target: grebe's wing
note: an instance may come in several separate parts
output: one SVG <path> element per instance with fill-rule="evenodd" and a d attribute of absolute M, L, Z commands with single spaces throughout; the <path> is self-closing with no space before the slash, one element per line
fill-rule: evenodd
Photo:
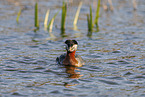
<path fill-rule="evenodd" d="M 81 56 L 76 54 L 75 57 L 80 64 L 84 65 L 85 63 Z"/>
<path fill-rule="evenodd" d="M 64 59 L 65 59 L 66 53 L 62 55 L 59 56 L 61 57 L 57 57 L 56 60 L 58 64 L 62 64 Z"/>

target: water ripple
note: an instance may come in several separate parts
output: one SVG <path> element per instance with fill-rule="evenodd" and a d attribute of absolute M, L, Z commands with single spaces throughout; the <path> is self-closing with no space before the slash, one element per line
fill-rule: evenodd
<path fill-rule="evenodd" d="M 101 82 L 112 85 L 120 85 L 116 82 L 104 80 L 98 80 Z"/>

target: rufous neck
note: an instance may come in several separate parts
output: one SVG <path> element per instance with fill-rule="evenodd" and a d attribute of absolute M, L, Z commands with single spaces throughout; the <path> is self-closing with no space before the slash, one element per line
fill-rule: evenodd
<path fill-rule="evenodd" d="M 70 52 L 67 51 L 67 55 L 70 56 L 75 56 L 76 51 Z"/>

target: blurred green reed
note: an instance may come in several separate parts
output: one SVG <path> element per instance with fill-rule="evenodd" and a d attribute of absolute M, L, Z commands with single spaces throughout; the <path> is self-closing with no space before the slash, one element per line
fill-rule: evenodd
<path fill-rule="evenodd" d="M 93 28 L 92 17 L 93 19 L 92 14 L 92 7 L 90 5 L 90 14 L 87 14 L 87 19 L 88 27 L 88 31 L 91 32 L 93 31 Z"/>
<path fill-rule="evenodd" d="M 44 25 L 44 29 L 47 30 L 47 26 L 49 14 L 50 10 L 48 9 L 45 16 Z"/>
<path fill-rule="evenodd" d="M 88 14 L 87 15 L 88 31 L 88 35 L 92 35 L 94 25 L 96 25 L 97 31 L 99 31 L 98 23 L 100 10 L 100 6 L 101 0 L 98 0 L 96 12 L 96 15 L 94 20 L 93 22 L 92 7 L 90 4 L 90 13 Z M 65 25 L 67 13 L 67 3 L 65 2 L 64 1 L 61 9 L 62 10 L 61 17 L 61 34 L 64 35 L 65 31 Z M 55 14 L 51 20 L 50 21 L 48 25 L 48 19 L 50 10 L 47 10 L 45 17 L 44 24 L 44 26 L 45 30 L 49 30 L 47 31 L 52 32 L 53 24 L 56 17 L 58 13 L 59 12 L 55 13 Z M 78 19 L 82 5 L 82 2 L 80 2 L 76 13 L 75 15 L 74 22 L 73 21 L 74 28 L 77 28 L 77 25 Z M 39 25 L 38 10 L 38 4 L 36 1 L 35 6 L 35 26 L 37 29 L 37 30 L 39 29 Z M 19 18 L 21 13 L 21 10 L 20 10 L 17 16 L 17 20 L 16 18 L 17 23 L 19 22 Z"/>
<path fill-rule="evenodd" d="M 76 27 L 77 29 L 77 24 L 80 11 L 80 10 L 82 6 L 82 2 L 80 2 L 75 16 L 73 24 L 75 29 Z"/>
<path fill-rule="evenodd" d="M 21 9 L 20 9 L 17 15 L 16 22 L 19 23 L 19 18 L 21 14 Z"/>
<path fill-rule="evenodd" d="M 38 3 L 36 1 L 35 6 L 35 27 L 38 28 L 39 28 L 39 24 L 38 11 Z"/>
<path fill-rule="evenodd" d="M 64 32 L 65 30 L 65 24 L 67 12 L 67 5 L 64 1 L 62 7 L 62 11 L 61 24 L 61 32 Z"/>
<path fill-rule="evenodd" d="M 55 13 L 55 14 L 51 20 L 50 21 L 47 27 L 47 30 L 50 32 L 52 32 L 53 24 L 56 17 L 59 12 Z"/>
<path fill-rule="evenodd" d="M 97 7 L 96 14 L 95 18 L 94 23 L 96 26 L 97 28 L 98 26 L 99 14 L 100 10 L 100 6 L 101 0 L 98 0 Z"/>

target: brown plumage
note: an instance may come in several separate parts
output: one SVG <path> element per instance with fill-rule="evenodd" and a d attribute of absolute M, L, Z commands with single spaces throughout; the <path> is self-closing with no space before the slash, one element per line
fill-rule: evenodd
<path fill-rule="evenodd" d="M 83 59 L 80 57 L 82 56 L 76 55 L 77 46 L 78 44 L 76 40 L 66 40 L 65 43 L 66 44 L 68 45 L 66 47 L 67 53 L 60 56 L 61 57 L 57 57 L 57 59 L 56 59 L 59 64 L 64 65 L 68 65 L 72 66 L 81 67 L 83 65 L 84 65 Z"/>

